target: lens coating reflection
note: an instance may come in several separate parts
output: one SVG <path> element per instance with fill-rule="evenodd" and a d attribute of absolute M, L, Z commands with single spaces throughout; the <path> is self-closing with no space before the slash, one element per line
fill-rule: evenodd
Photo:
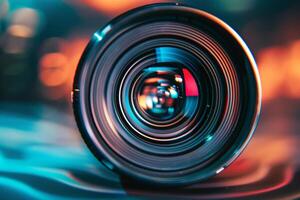
<path fill-rule="evenodd" d="M 173 67 L 150 67 L 145 69 L 144 69 L 141 76 L 141 80 L 137 82 L 138 90 L 135 98 L 133 98 L 138 100 L 135 104 L 142 116 L 149 117 L 155 120 L 169 120 L 177 116 L 181 112 L 185 112 L 183 107 L 186 105 L 186 99 L 193 97 L 198 97 L 199 93 L 197 84 L 195 79 L 191 73 L 187 68 Z M 187 109 L 191 109 L 190 105 Z"/>
<path fill-rule="evenodd" d="M 151 49 L 145 53 L 136 56 L 136 61 L 132 63 L 130 69 L 123 79 L 124 81 L 120 87 L 122 107 L 124 110 L 124 115 L 128 120 L 129 124 L 138 131 L 134 131 L 144 139 L 157 139 L 161 140 L 160 135 L 169 141 L 185 135 L 195 126 L 193 124 L 200 121 L 195 120 L 195 116 L 199 114 L 201 105 L 200 90 L 200 84 L 205 85 L 200 75 L 197 75 L 193 69 L 201 67 L 201 65 L 193 55 L 186 50 L 170 46 L 162 46 Z"/>
<path fill-rule="evenodd" d="M 171 119 L 177 115 L 180 111 L 185 100 L 183 81 L 182 75 L 176 72 L 176 69 L 167 67 L 151 67 L 143 70 L 143 74 L 144 78 L 139 84 L 138 82 L 139 87 L 137 95 L 138 103 L 138 107 L 148 116 L 154 119 L 161 120 Z"/>

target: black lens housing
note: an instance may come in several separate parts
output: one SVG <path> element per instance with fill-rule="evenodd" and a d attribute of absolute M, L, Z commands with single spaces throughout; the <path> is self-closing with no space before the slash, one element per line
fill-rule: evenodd
<path fill-rule="evenodd" d="M 83 55 L 77 68 L 73 91 L 73 107 L 77 123 L 84 140 L 95 156 L 108 167 L 120 173 L 145 182 L 171 186 L 185 185 L 206 179 L 220 172 L 236 159 L 249 141 L 257 125 L 261 104 L 261 88 L 257 66 L 249 50 L 237 33 L 219 19 L 203 11 L 178 4 L 153 4 L 129 11 L 113 20 L 94 34 Z M 175 97 L 163 96 L 160 103 L 169 100 L 168 104 L 158 105 L 153 116 L 153 112 L 146 112 L 138 106 L 139 94 L 149 94 L 140 88 L 141 84 L 147 77 L 157 81 L 161 79 L 158 92 L 168 96 L 171 90 L 176 91 Z M 175 78 L 181 82 L 183 77 L 185 86 L 174 85 L 165 74 Z M 151 95 L 156 94 L 157 82 L 153 83 Z M 158 118 L 170 108 L 170 115 L 165 118 Z M 180 102 L 177 98 L 176 93 L 187 95 Z M 144 105 L 143 95 L 140 104 Z"/>

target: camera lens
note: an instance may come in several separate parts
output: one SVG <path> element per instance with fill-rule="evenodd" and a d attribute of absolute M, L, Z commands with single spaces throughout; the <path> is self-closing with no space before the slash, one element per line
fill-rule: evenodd
<path fill-rule="evenodd" d="M 134 99 L 138 101 L 136 103 L 142 114 L 144 113 L 146 114 L 146 118 L 150 117 L 149 121 L 151 121 L 151 118 L 159 122 L 159 120 L 165 121 L 165 120 L 174 118 L 182 108 L 182 105 L 185 100 L 182 79 L 182 74 L 178 73 L 179 69 L 167 67 L 154 67 L 156 66 L 144 69 L 139 80 L 136 82 L 137 90 L 135 95 L 134 93 Z"/>
<path fill-rule="evenodd" d="M 200 65 L 195 55 L 177 47 L 168 46 L 169 38 L 165 46 L 156 45 L 157 41 L 151 44 L 152 48 L 147 48 L 147 51 L 137 55 L 133 62 L 135 64 L 130 64 L 127 71 L 120 82 L 119 89 L 119 102 L 117 108 L 119 105 L 123 117 L 134 131 L 131 131 L 135 134 L 138 133 L 142 139 L 149 139 L 164 142 L 174 140 L 178 137 L 182 136 L 188 132 L 187 130 L 194 127 L 193 125 L 197 119 L 196 115 L 200 110 L 201 97 L 199 98 L 200 83 L 205 84 L 204 80 L 200 80 L 202 75 L 192 71 L 194 65 L 196 71 L 196 66 Z M 158 41 L 162 42 L 166 39 L 161 39 Z"/>
<path fill-rule="evenodd" d="M 73 104 L 76 120 L 83 138 L 96 157 L 111 169 L 132 178 L 141 180 L 147 183 L 155 183 L 167 185 L 181 185 L 193 183 L 217 174 L 230 164 L 242 151 L 250 139 L 256 126 L 260 110 L 261 92 L 257 68 L 253 57 L 240 37 L 225 23 L 206 12 L 176 4 L 155 4 L 133 10 L 115 19 L 94 34 L 81 59 L 75 77 L 73 93 Z"/>

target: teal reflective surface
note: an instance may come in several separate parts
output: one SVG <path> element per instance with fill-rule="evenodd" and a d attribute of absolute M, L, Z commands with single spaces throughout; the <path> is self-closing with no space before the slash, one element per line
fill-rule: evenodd
<path fill-rule="evenodd" d="M 0 199 L 63 199 L 162 199 L 166 198 L 173 199 L 177 198 L 184 199 L 267 199 L 275 195 L 284 199 L 294 199 L 300 196 L 298 187 L 300 178 L 299 159 L 296 159 L 299 154 L 299 139 L 291 134 L 287 138 L 278 133 L 286 129 L 277 128 L 272 137 L 268 133 L 276 124 L 270 124 L 268 118 L 263 116 L 263 122 L 265 126 L 258 128 L 258 135 L 250 144 L 245 153 L 232 165 L 214 178 L 185 188 L 165 188 L 145 187 L 138 183 L 130 183 L 126 178 L 121 178 L 105 167 L 94 158 L 81 139 L 70 111 L 60 111 L 56 108 L 42 105 L 28 104 L 8 104 L 0 103 Z M 280 120 L 287 118 L 292 119 L 288 114 L 277 119 Z M 290 120 L 290 126 L 296 127 L 296 121 Z M 295 157 L 293 164 L 288 161 Z M 211 136 L 206 138 L 211 141 Z"/>

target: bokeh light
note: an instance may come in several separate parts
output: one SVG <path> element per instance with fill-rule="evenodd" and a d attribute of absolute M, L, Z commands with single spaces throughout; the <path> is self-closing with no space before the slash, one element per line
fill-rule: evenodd
<path fill-rule="evenodd" d="M 144 1 L 138 0 L 112 0 L 108 1 L 96 0 L 81 0 L 81 2 L 82 2 L 97 10 L 98 10 L 107 15 L 114 15 L 119 14 L 127 10 L 140 6 L 148 4 L 161 2 L 161 0 L 142 0 Z"/>
<path fill-rule="evenodd" d="M 41 82 L 44 86 L 47 91 L 43 93 L 46 97 L 54 100 L 61 99 L 69 100 L 72 88 L 73 79 L 77 65 L 85 47 L 87 45 L 88 39 L 82 38 L 72 38 L 68 40 L 65 40 L 57 38 L 50 38 L 45 42 L 44 47 L 44 51 L 47 53 L 44 53 L 39 62 L 39 78 Z"/>
<path fill-rule="evenodd" d="M 20 37 L 24 37 L 26 38 L 31 37 L 35 35 L 36 31 L 39 21 L 39 16 L 37 11 L 33 9 L 29 8 L 20 8 L 14 12 L 11 18 L 11 20 L 10 25 L 7 32 L 13 36 Z"/>
<path fill-rule="evenodd" d="M 262 82 L 263 94 L 263 100 L 265 101 L 274 99 L 282 97 L 291 98 L 300 98 L 300 49 L 300 39 L 287 45 L 271 47 L 263 49 L 258 52 L 257 59 L 261 77 Z"/>
<path fill-rule="evenodd" d="M 66 80 L 70 72 L 69 73 L 68 61 L 65 55 L 61 53 L 50 53 L 43 56 L 40 61 L 40 78 L 43 84 L 47 86 L 57 86 L 64 83 Z"/>
<path fill-rule="evenodd" d="M 30 8 L 19 8 L 15 10 L 14 9 L 8 20 L 8 26 L 6 30 L 6 35 L 3 36 L 5 37 L 4 44 L 4 51 L 8 53 L 18 54 L 23 53 L 30 46 L 28 43 L 28 39 L 30 39 L 36 35 L 36 34 L 39 30 L 41 23 L 40 15 L 38 11 L 34 9 Z"/>

